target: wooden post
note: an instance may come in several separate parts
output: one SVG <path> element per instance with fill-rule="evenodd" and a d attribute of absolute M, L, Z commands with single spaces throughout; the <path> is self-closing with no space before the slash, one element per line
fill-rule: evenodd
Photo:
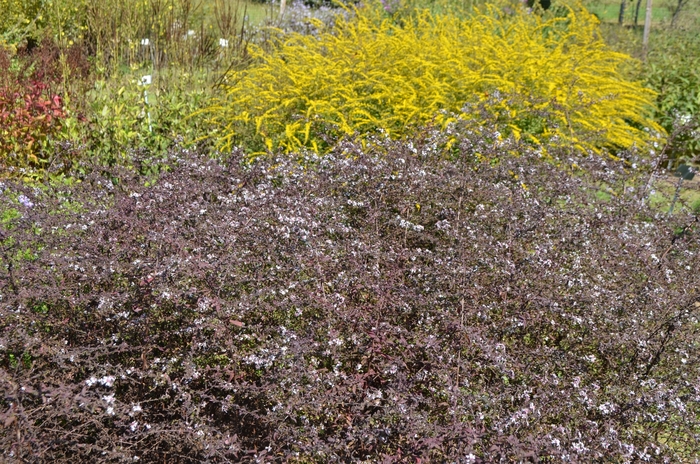
<path fill-rule="evenodd" d="M 643 44 L 643 58 L 646 62 L 647 53 L 648 49 L 648 43 L 651 25 L 652 15 L 652 0 L 647 0 L 646 7 L 645 23 L 644 27 Z"/>
<path fill-rule="evenodd" d="M 624 17 L 627 1 L 628 0 L 622 0 L 620 5 L 618 21 L 619 25 L 622 26 L 624 21 Z"/>

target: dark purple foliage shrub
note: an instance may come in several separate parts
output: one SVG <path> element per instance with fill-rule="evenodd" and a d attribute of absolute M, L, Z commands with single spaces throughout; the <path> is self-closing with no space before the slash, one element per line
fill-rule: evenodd
<path fill-rule="evenodd" d="M 570 173 L 509 142 L 493 144 L 487 136 L 464 135 L 454 160 L 443 159 L 429 136 L 408 142 L 380 142 L 366 153 L 352 142 L 343 143 L 327 157 L 281 158 L 246 166 L 235 157 L 224 163 L 184 151 L 174 155 L 171 168 L 152 187 L 127 172 L 94 173 L 75 187 L 40 191 L 8 183 L 2 185 L 0 244 L 0 451 L 8 462 L 457 462 L 692 462 L 700 453 L 698 217 L 679 215 L 667 218 L 641 205 L 632 180 L 644 171 L 596 158 L 576 158 L 581 169 Z M 511 149 L 524 154 L 480 165 L 472 157 L 477 152 L 492 160 Z"/>

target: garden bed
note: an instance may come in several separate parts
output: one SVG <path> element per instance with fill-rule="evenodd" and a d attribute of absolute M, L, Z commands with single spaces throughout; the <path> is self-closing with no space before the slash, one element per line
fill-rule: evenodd
<path fill-rule="evenodd" d="M 449 160 L 436 148 L 434 132 L 407 142 L 380 141 L 368 150 L 346 141 L 328 156 L 283 157 L 248 165 L 235 155 L 223 163 L 186 150 L 171 153 L 171 169 L 149 187 L 127 172 L 97 171 L 75 187 L 41 191 L 5 182 L 0 198 L 3 208 L 0 319 L 0 387 L 2 391 L 0 445 L 5 460 L 40 462 L 277 462 L 505 462 L 549 459 L 559 462 L 692 460 L 698 453 L 698 316 L 700 312 L 697 217 L 679 213 L 670 219 L 644 207 L 622 185 L 631 185 L 623 164 L 594 158 L 576 160 L 587 175 L 568 173 L 512 139 L 495 146 L 480 136 L 459 136 L 460 158 Z M 622 193 L 601 202 L 592 193 L 601 182 Z M 493 159 L 512 149 L 523 154 L 489 163 L 477 162 L 476 151 Z"/>

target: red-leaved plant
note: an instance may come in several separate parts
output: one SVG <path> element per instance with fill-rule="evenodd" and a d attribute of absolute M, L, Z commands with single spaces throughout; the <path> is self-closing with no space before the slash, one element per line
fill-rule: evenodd
<path fill-rule="evenodd" d="M 61 132 L 69 115 L 63 95 L 67 95 L 63 72 L 60 63 L 60 49 L 51 39 L 45 38 L 35 48 L 21 50 L 13 56 L 0 46 L 0 177 L 15 176 L 29 170 L 45 169 L 60 156 L 59 164 L 70 165 L 78 155 L 60 150 Z M 89 65 L 81 47 L 76 45 L 64 50 L 72 84 L 76 89 L 87 79 L 89 72 Z M 79 114 L 78 121 L 83 118 Z"/>
<path fill-rule="evenodd" d="M 46 83 L 38 81 L 30 81 L 20 89 L 13 89 L 9 87 L 0 88 L 0 149 L 1 159 L 5 165 L 25 166 L 38 167 L 40 164 L 41 144 L 58 131 L 60 127 L 60 120 L 66 116 L 61 97 L 48 91 L 49 87 Z M 9 159 L 14 161 L 8 164 Z"/>

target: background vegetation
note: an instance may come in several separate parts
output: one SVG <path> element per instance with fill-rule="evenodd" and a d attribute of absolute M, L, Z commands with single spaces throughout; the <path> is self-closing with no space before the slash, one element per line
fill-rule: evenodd
<path fill-rule="evenodd" d="M 622 28 L 605 22 L 600 29 L 582 8 L 556 5 L 543 15 L 533 15 L 505 1 L 489 8 L 475 1 L 383 2 L 379 11 L 364 10 L 360 20 L 345 18 L 336 29 L 329 8 L 315 9 L 303 4 L 290 5 L 281 18 L 278 4 L 246 3 L 242 0 L 119 0 L 109 10 L 66 0 L 22 2 L 4 0 L 0 25 L 0 60 L 8 64 L 2 78 L 4 137 L 1 158 L 5 174 L 43 179 L 46 170 L 64 173 L 86 160 L 133 165 L 130 158 L 145 150 L 156 160 L 176 141 L 210 143 L 226 149 L 241 143 L 248 152 L 332 145 L 336 137 L 382 131 L 398 137 L 425 123 L 442 124 L 470 113 L 468 105 L 494 99 L 491 110 L 503 118 L 503 134 L 526 135 L 534 143 L 543 137 L 579 144 L 579 148 L 617 150 L 650 141 L 644 126 L 673 136 L 666 167 L 694 160 L 697 152 L 697 39 L 689 30 L 697 19 L 693 2 L 657 5 L 677 13 L 673 25 L 657 14 L 654 31 L 672 28 L 662 34 L 653 33 L 646 63 L 636 64 L 610 52 L 606 46 L 642 59 L 638 30 L 630 13 L 637 4 L 627 5 Z M 345 76 L 340 66 L 319 68 L 325 61 L 347 62 L 354 59 L 363 71 L 356 76 Z M 268 84 L 269 95 L 248 109 L 245 102 L 252 90 Z M 360 33 L 371 46 L 353 59 L 352 35 Z M 414 53 L 405 46 L 412 40 L 434 45 L 435 53 Z M 228 68 L 227 98 L 213 88 Z M 309 34 L 318 34 L 334 45 L 332 56 Z M 647 106 L 651 94 L 635 87 L 637 81 L 656 92 L 656 107 Z M 552 127 L 542 127 L 542 111 L 556 112 Z M 381 48 L 392 60 L 374 62 L 369 55 Z M 213 140 L 211 126 L 202 126 L 207 118 L 221 126 Z M 313 89 L 315 72 L 329 90 Z M 150 86 L 138 85 L 147 74 L 153 78 Z M 190 116 L 203 108 L 216 109 L 213 113 Z M 603 3 L 588 3 L 594 13 Z M 459 55 L 441 55 L 454 47 Z M 469 32 L 447 33 L 458 26 Z M 450 47 L 441 47 L 438 39 L 452 43 Z M 438 36 L 424 32 L 442 29 Z M 58 96 L 61 103 L 46 106 Z M 381 67 L 389 61 L 394 69 Z M 429 13 L 415 14 L 425 7 Z"/>
<path fill-rule="evenodd" d="M 664 163 L 667 168 L 674 169 L 679 163 L 698 162 L 698 106 L 700 102 L 698 95 L 698 58 L 700 51 L 700 43 L 696 33 L 700 18 L 700 5 L 693 1 L 654 2 L 656 6 L 653 13 L 653 27 L 647 54 L 643 54 L 642 39 L 642 27 L 644 16 L 644 5 L 636 25 L 632 14 L 634 2 L 627 2 L 622 24 L 618 24 L 620 3 L 616 3 L 617 16 L 601 16 L 609 22 L 603 22 L 601 31 L 608 44 L 618 50 L 645 61 L 630 71 L 630 75 L 657 92 L 655 118 L 672 137 L 671 145 L 667 151 L 670 163 Z M 612 11 L 612 3 L 590 2 L 586 5 L 595 12 L 604 5 Z"/>
<path fill-rule="evenodd" d="M 146 151 L 149 159 L 155 160 L 177 141 L 184 140 L 190 143 L 208 132 L 192 114 L 206 105 L 220 72 L 245 55 L 245 47 L 256 35 L 251 21 L 264 22 L 265 6 L 229 0 L 214 0 L 206 2 L 150 0 L 146 1 L 121 0 L 106 8 L 86 1 L 42 1 L 40 11 L 25 2 L 9 4 L 4 23 L 0 24 L 0 60 L 3 64 L 2 84 L 4 129 L 3 151 L 0 155 L 4 175 L 18 175 L 28 178 L 44 178 L 47 171 L 54 175 L 78 169 L 81 162 L 132 165 L 134 156 Z M 53 101 L 59 97 L 61 113 L 52 114 L 51 124 L 45 121 L 43 101 Z M 150 85 L 141 85 L 145 76 L 150 76 Z"/>

